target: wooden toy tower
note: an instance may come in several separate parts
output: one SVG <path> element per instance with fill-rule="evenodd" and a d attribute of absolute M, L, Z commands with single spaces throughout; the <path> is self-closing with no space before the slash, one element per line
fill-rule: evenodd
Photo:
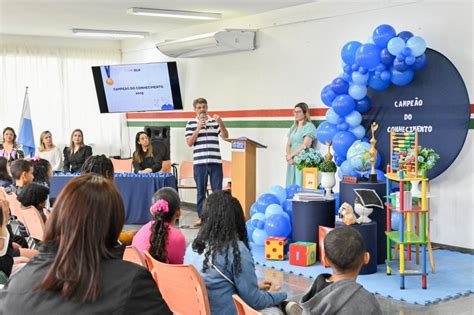
<path fill-rule="evenodd" d="M 391 164 L 387 166 L 386 181 L 386 189 L 387 201 L 386 205 L 387 213 L 387 228 L 386 232 L 387 240 L 387 258 L 386 263 L 387 271 L 387 275 L 391 275 L 392 271 L 398 272 L 400 276 L 400 289 L 405 289 L 405 276 L 422 276 L 422 289 L 427 289 L 427 261 L 426 257 L 429 238 L 428 231 L 427 187 L 428 181 L 425 174 L 421 177 L 418 173 L 418 159 L 417 155 L 418 147 L 418 137 L 417 133 L 395 133 L 391 132 Z M 421 181 L 422 188 L 421 197 L 421 204 L 415 201 L 408 188 L 407 182 L 411 181 Z M 412 259 L 412 246 L 421 246 L 421 261 L 419 265 Z M 399 201 L 393 202 L 391 196 L 392 182 L 399 182 Z M 392 231 L 391 221 L 392 213 L 400 216 L 398 231 Z M 399 246 L 399 259 L 392 258 L 392 244 Z M 421 215 L 421 227 L 415 227 L 413 217 Z M 407 153 L 410 148 L 414 148 L 414 159 L 412 154 L 411 161 L 406 161 Z"/>

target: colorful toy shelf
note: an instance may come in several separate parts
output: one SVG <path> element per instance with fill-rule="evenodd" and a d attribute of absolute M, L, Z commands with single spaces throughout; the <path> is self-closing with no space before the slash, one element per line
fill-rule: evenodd
<path fill-rule="evenodd" d="M 400 289 L 405 289 L 405 276 L 421 276 L 423 289 L 427 289 L 427 260 L 426 258 L 428 235 L 427 223 L 429 210 L 427 208 L 427 187 L 428 179 L 417 176 L 407 173 L 402 169 L 393 170 L 397 173 L 392 173 L 392 167 L 388 166 L 386 177 L 387 219 L 387 228 L 386 232 L 387 240 L 387 258 L 386 262 L 387 274 L 398 273 L 400 277 Z M 411 192 L 407 190 L 408 186 L 405 182 L 416 180 L 421 181 L 422 187 L 421 196 L 417 197 L 411 195 Z M 392 205 L 393 199 L 391 193 L 393 182 L 399 182 L 399 200 L 396 201 L 396 205 Z M 418 265 L 412 256 L 412 246 L 421 247 L 421 261 Z M 393 212 L 400 216 L 400 220 L 398 230 L 392 231 L 391 221 L 392 213 Z M 413 223 L 414 216 L 421 216 L 421 226 L 415 227 Z M 398 246 L 399 259 L 395 259 L 392 255 L 392 244 L 395 248 Z M 421 206 L 416 206 L 418 200 L 421 200 Z"/>

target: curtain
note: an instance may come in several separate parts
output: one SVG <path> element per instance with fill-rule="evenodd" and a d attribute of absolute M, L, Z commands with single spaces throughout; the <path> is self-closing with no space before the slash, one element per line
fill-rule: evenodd
<path fill-rule="evenodd" d="M 39 145 L 39 136 L 42 131 L 47 130 L 52 131 L 54 143 L 61 148 L 69 145 L 70 137 L 72 130 L 79 128 L 83 130 L 85 143 L 92 146 L 94 154 L 119 155 L 121 144 L 121 120 L 124 114 L 100 114 L 92 73 L 91 66 L 115 64 L 120 63 L 121 55 L 119 49 L 55 48 L 31 47 L 19 45 L 5 45 L 0 47 L 0 126 L 2 130 L 7 126 L 13 127 L 18 132 L 25 89 L 28 85 L 31 114 L 36 147 Z"/>

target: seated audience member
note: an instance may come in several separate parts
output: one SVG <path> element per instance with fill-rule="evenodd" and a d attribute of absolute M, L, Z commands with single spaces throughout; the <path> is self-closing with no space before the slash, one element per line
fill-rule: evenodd
<path fill-rule="evenodd" d="M 124 207 L 122 198 L 112 182 L 94 174 L 86 174 L 72 179 L 60 193 L 45 233 L 45 239 L 40 249 L 39 255 L 31 260 L 20 272 L 7 283 L 0 299 L 4 314 L 103 314 L 172 314 L 163 299 L 149 272 L 141 266 L 122 260 L 124 247 L 118 244 L 117 240 L 124 224 Z"/>
<path fill-rule="evenodd" d="M 10 169 L 14 183 L 4 189 L 8 193 L 14 193 L 17 195 L 19 195 L 23 187 L 33 182 L 34 177 L 33 174 L 33 168 L 30 161 L 24 160 L 16 160 L 11 163 Z"/>
<path fill-rule="evenodd" d="M 12 241 L 10 238 L 10 232 L 8 228 L 9 205 L 7 200 L 2 199 L 0 202 L 0 264 L 0 270 L 8 277 L 11 273 L 14 262 L 12 252 L 13 252 Z"/>
<path fill-rule="evenodd" d="M 33 182 L 42 185 L 46 187 L 49 187 L 49 182 L 53 175 L 53 172 L 52 167 L 49 161 L 48 160 L 37 157 L 35 157 L 30 161 L 33 167 L 33 178 L 34 176 Z"/>
<path fill-rule="evenodd" d="M 9 162 L 15 160 L 24 158 L 24 154 L 19 145 L 17 145 L 16 140 L 17 136 L 13 128 L 7 126 L 3 131 L 3 144 L 0 144 L 0 155 L 6 158 Z"/>
<path fill-rule="evenodd" d="M 8 160 L 4 157 L 0 157 L 0 187 L 6 187 L 12 184 L 12 179 L 9 173 L 8 168 Z"/>
<path fill-rule="evenodd" d="M 143 226 L 136 234 L 133 239 L 132 245 L 136 247 L 141 251 L 148 250 L 154 258 L 161 262 L 172 264 L 183 264 L 183 260 L 186 247 L 186 242 L 183 233 L 178 229 L 174 227 L 176 221 L 179 217 L 181 213 L 180 206 L 180 201 L 178 193 L 172 188 L 166 187 L 157 191 L 153 196 L 150 211 L 153 216 L 153 220 Z"/>
<path fill-rule="evenodd" d="M 369 292 L 356 282 L 358 274 L 363 264 L 367 264 L 370 258 L 369 253 L 365 250 L 363 238 L 358 231 L 351 227 L 342 227 L 333 230 L 327 234 L 324 241 L 325 257 L 333 272 L 332 274 L 320 274 L 315 280 L 309 291 L 302 297 L 301 302 L 303 309 L 303 314 L 382 314 L 379 304 L 373 294 Z"/>
<path fill-rule="evenodd" d="M 45 186 L 35 183 L 31 183 L 23 188 L 23 189 L 17 198 L 20 203 L 24 207 L 34 206 L 42 218 L 44 223 L 46 221 L 46 216 L 43 210 L 45 208 L 49 193 L 49 188 Z"/>
<path fill-rule="evenodd" d="M 270 311 L 274 314 L 284 314 L 279 308 L 288 296 L 285 292 L 278 292 L 280 288 L 269 281 L 263 281 L 259 284 L 257 280 L 253 259 L 248 242 L 243 211 L 239 201 L 227 191 L 219 191 L 212 194 L 206 199 L 203 210 L 202 226 L 192 244 L 192 250 L 200 254 L 193 256 L 192 252 L 188 251 L 185 258 L 185 263 L 192 263 L 200 272 L 206 286 L 212 314 L 231 315 L 237 314 L 232 298 L 232 294 L 237 294 L 252 308 L 265 312 Z M 285 311 L 289 314 L 293 314 L 293 308 L 297 303 L 286 303 Z"/>
<path fill-rule="evenodd" d="M 65 147 L 63 151 L 64 159 L 64 172 L 79 172 L 86 159 L 92 155 L 92 148 L 84 144 L 82 131 L 79 129 L 75 129 L 71 135 L 70 143 L 69 147 Z"/>
<path fill-rule="evenodd" d="M 51 165 L 53 171 L 59 172 L 63 171 L 63 155 L 60 150 L 53 142 L 52 135 L 50 131 L 43 131 L 40 136 L 38 151 L 38 155 L 43 159 L 47 160 Z"/>
<path fill-rule="evenodd" d="M 135 144 L 136 148 L 133 154 L 133 162 L 132 162 L 134 173 L 156 173 L 160 171 L 162 167 L 162 162 L 161 157 L 158 152 L 154 152 L 153 148 L 150 142 L 148 135 L 143 131 L 136 133 Z"/>
<path fill-rule="evenodd" d="M 101 175 L 110 180 L 114 181 L 114 167 L 112 161 L 104 155 L 94 155 L 96 156 L 91 156 L 86 160 L 81 169 L 81 174 L 93 173 Z"/>

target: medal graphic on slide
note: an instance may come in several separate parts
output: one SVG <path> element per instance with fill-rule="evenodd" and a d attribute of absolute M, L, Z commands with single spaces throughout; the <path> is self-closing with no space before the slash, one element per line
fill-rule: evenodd
<path fill-rule="evenodd" d="M 115 82 L 111 79 L 110 74 L 110 66 L 104 66 L 107 76 L 106 83 L 109 85 L 113 85 L 114 83 Z"/>

